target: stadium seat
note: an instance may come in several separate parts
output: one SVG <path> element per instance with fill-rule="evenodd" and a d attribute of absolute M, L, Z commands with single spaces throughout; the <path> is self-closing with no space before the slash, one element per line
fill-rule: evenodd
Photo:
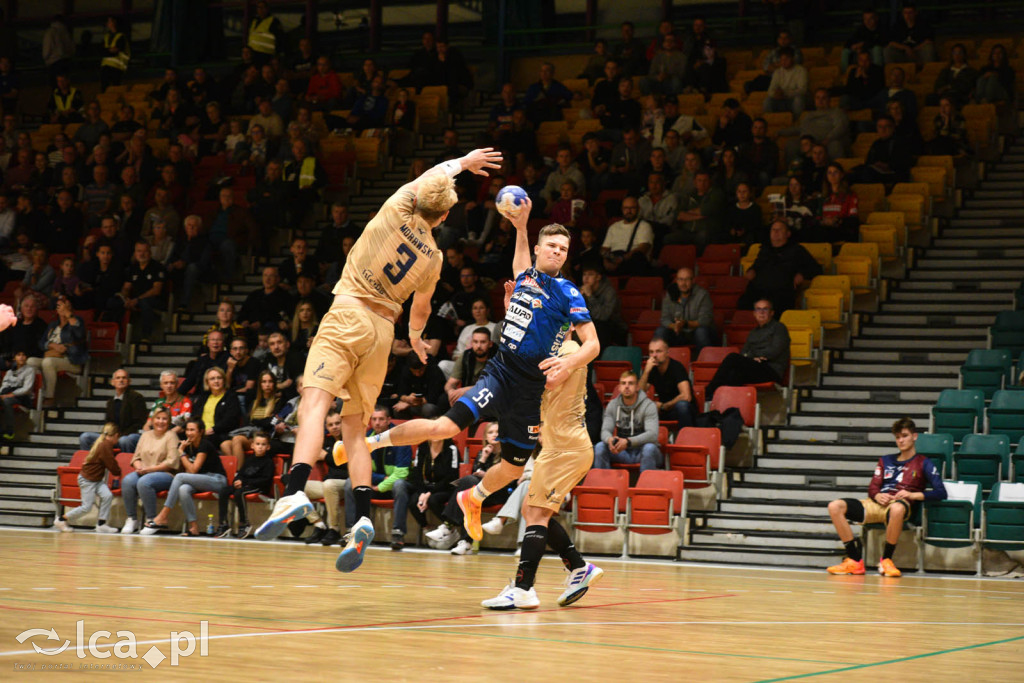
<path fill-rule="evenodd" d="M 863 223 L 867 225 L 890 225 L 896 228 L 897 245 L 902 249 L 906 247 L 908 239 L 906 216 L 902 211 L 875 211 L 868 214 Z"/>
<path fill-rule="evenodd" d="M 986 411 L 986 434 L 1001 434 L 1006 436 L 1013 442 L 1020 440 L 1024 435 L 1024 391 L 1016 390 L 999 390 L 994 393 L 991 401 Z"/>
<path fill-rule="evenodd" d="M 608 470 L 592 469 L 587 474 L 582 484 L 572 489 L 572 524 L 574 529 L 598 533 L 610 532 L 622 528 L 627 507 L 628 491 L 628 473 L 621 470 Z"/>
<path fill-rule="evenodd" d="M 952 477 L 953 471 L 953 460 L 954 444 L 953 437 L 948 434 L 934 434 L 927 433 L 918 435 L 915 446 L 917 452 L 930 458 L 944 477 Z"/>
<path fill-rule="evenodd" d="M 656 331 L 660 325 L 645 325 L 633 324 L 629 326 L 630 345 L 646 349 L 653 338 Z"/>
<path fill-rule="evenodd" d="M 1001 482 L 995 484 L 988 498 L 983 505 L 981 540 L 983 547 L 1004 551 L 1024 551 L 1024 483 L 1009 483 Z"/>
<path fill-rule="evenodd" d="M 74 452 L 68 465 L 58 466 L 57 471 L 57 487 L 56 496 L 57 516 L 63 514 L 65 507 L 76 507 L 81 504 L 81 493 L 78 483 L 77 478 L 88 454 L 88 450 L 79 450 Z"/>
<path fill-rule="evenodd" d="M 962 441 L 965 435 L 975 433 L 982 422 L 984 406 L 984 396 L 982 392 L 975 390 L 944 389 L 940 394 L 938 401 L 932 408 L 929 433 L 949 433 L 956 442 Z"/>
<path fill-rule="evenodd" d="M 968 481 L 944 481 L 948 496 L 946 500 L 938 501 L 925 501 L 922 522 L 922 541 L 929 545 L 948 548 L 974 547 L 979 537 L 978 528 L 980 524 L 982 488 L 978 482 Z"/>
<path fill-rule="evenodd" d="M 1024 311 L 1016 310 L 998 311 L 994 324 L 988 329 L 988 347 L 995 349 L 1005 349 L 1015 356 L 1024 352 Z"/>
<path fill-rule="evenodd" d="M 694 385 L 706 385 L 710 382 L 722 361 L 727 356 L 732 353 L 739 353 L 739 347 L 731 346 L 725 346 L 721 347 L 704 347 L 698 356 L 697 360 L 690 365 Z"/>
<path fill-rule="evenodd" d="M 682 472 L 659 470 L 649 470 L 641 473 L 636 486 L 628 489 L 628 532 L 649 535 L 668 533 L 678 530 L 682 509 L 683 500 L 684 478 Z"/>
<path fill-rule="evenodd" d="M 621 293 L 648 294 L 657 298 L 661 297 L 664 291 L 664 282 L 660 277 L 652 276 L 632 276 L 627 279 Z"/>
<path fill-rule="evenodd" d="M 818 242 L 814 243 L 802 242 L 801 246 L 810 253 L 818 263 L 822 266 L 823 272 L 827 274 L 832 271 L 833 260 L 831 243 Z"/>
<path fill-rule="evenodd" d="M 669 357 L 681 362 L 689 371 L 691 363 L 691 351 L 690 347 L 670 347 L 668 353 Z"/>
<path fill-rule="evenodd" d="M 878 289 L 873 271 L 875 263 L 868 256 L 847 256 L 843 258 L 836 258 L 833 263 L 836 275 L 842 275 L 849 278 L 853 294 L 872 294 Z"/>
<path fill-rule="evenodd" d="M 740 265 L 740 274 L 741 274 L 750 268 L 755 261 L 760 250 L 761 245 L 759 243 L 751 244 L 745 255 L 741 258 Z"/>
<path fill-rule="evenodd" d="M 721 431 L 716 428 L 683 427 L 677 434 L 675 442 L 666 446 L 666 469 L 683 472 L 685 487 L 690 488 L 714 485 L 716 489 L 716 497 L 722 498 L 724 483 L 724 450 L 721 444 Z"/>
<path fill-rule="evenodd" d="M 879 251 L 879 246 L 876 242 L 847 242 L 842 245 L 839 253 L 835 258 L 833 262 L 836 266 L 838 275 L 838 261 L 850 258 L 868 258 L 871 262 L 871 277 L 876 281 L 875 285 L 877 288 L 877 281 L 880 276 L 881 266 L 881 261 Z"/>
<path fill-rule="evenodd" d="M 601 361 L 625 361 L 629 363 L 634 371 L 639 375 L 642 371 L 643 355 L 641 349 L 636 347 L 616 346 L 611 346 L 604 349 L 600 357 Z M 618 375 L 614 379 L 618 381 Z"/>
<path fill-rule="evenodd" d="M 1010 441 L 1005 435 L 991 435 L 967 434 L 960 447 L 953 457 L 954 465 L 954 476 L 958 479 L 976 481 L 980 483 L 985 491 L 991 490 L 995 483 L 1009 477 L 1010 459 Z"/>
<path fill-rule="evenodd" d="M 674 272 L 682 267 L 695 268 L 697 255 L 695 246 L 691 245 L 664 245 L 659 253 L 657 264 L 670 269 Z"/>
<path fill-rule="evenodd" d="M 981 389 L 985 394 L 986 399 L 991 399 L 994 393 L 1012 383 L 1012 376 L 1013 362 L 1010 352 L 1002 349 L 974 349 L 969 351 L 966 361 L 959 369 L 959 389 Z"/>
<path fill-rule="evenodd" d="M 844 304 L 845 298 L 843 290 L 821 287 L 817 288 L 813 287 L 804 291 L 804 305 L 807 310 L 814 310 L 820 314 L 823 328 L 827 330 L 843 330 L 849 339 L 850 333 L 847 324 L 848 319 Z"/>
<path fill-rule="evenodd" d="M 755 455 L 760 451 L 760 434 L 761 408 L 757 401 L 757 390 L 751 386 L 737 387 L 721 386 L 716 391 L 709 403 L 709 409 L 723 412 L 732 407 L 738 408 L 743 418 L 746 431 L 751 444 L 752 450 Z"/>
<path fill-rule="evenodd" d="M 876 244 L 880 259 L 886 262 L 898 261 L 902 256 L 903 248 L 900 242 L 897 227 L 890 225 L 863 224 L 859 229 L 859 237 L 861 242 L 871 242 Z"/>

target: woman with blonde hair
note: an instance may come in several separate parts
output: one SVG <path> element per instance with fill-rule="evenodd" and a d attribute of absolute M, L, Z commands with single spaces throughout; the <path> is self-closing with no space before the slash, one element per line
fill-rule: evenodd
<path fill-rule="evenodd" d="M 157 514 L 157 492 L 168 490 L 179 467 L 178 447 L 179 443 L 178 435 L 171 427 L 171 412 L 162 405 L 154 409 L 150 417 L 151 429 L 145 430 L 136 446 L 130 465 L 133 470 L 123 478 L 121 488 L 126 514 L 126 520 L 120 533 L 133 534 L 140 526 L 137 519 L 137 501 L 142 498 L 146 521 L 152 520 Z"/>
<path fill-rule="evenodd" d="M 320 322 L 312 302 L 307 299 L 303 299 L 298 302 L 292 319 L 291 334 L 291 345 L 304 355 L 311 344 Z"/>
<path fill-rule="evenodd" d="M 120 478 L 120 470 L 113 449 L 120 437 L 118 426 L 114 423 L 105 423 L 99 437 L 93 444 L 77 478 L 82 504 L 57 518 L 53 527 L 63 532 L 72 532 L 70 521 L 88 513 L 97 502 L 98 497 L 99 514 L 95 531 L 99 533 L 118 533 L 118 529 L 106 524 L 112 503 L 113 496 L 106 482 L 108 470 L 115 479 Z"/>
<path fill-rule="evenodd" d="M 227 390 L 226 373 L 219 366 L 213 366 L 206 371 L 203 381 L 204 391 L 193 403 L 191 415 L 202 419 L 204 423 L 204 434 L 215 446 L 219 446 L 219 452 L 229 452 L 231 433 L 240 426 L 242 414 L 236 394 Z"/>

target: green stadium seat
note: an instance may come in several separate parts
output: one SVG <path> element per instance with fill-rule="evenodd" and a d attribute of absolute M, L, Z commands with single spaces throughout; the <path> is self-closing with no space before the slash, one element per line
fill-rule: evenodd
<path fill-rule="evenodd" d="M 991 435 L 967 434 L 959 449 L 953 456 L 955 476 L 959 479 L 967 479 L 981 483 L 985 491 L 991 490 L 996 483 L 1008 477 L 1010 465 L 1010 441 L 1005 435 Z"/>
<path fill-rule="evenodd" d="M 985 548 L 1006 551 L 1024 551 L 1024 483 L 997 483 L 984 503 L 984 511 L 981 532 L 981 542 Z"/>
<path fill-rule="evenodd" d="M 1014 355 L 1024 353 L 1024 310 L 1014 310 L 997 312 L 995 323 L 989 329 L 989 348 L 1010 350 Z"/>
<path fill-rule="evenodd" d="M 601 361 L 626 361 L 631 363 L 635 372 L 640 375 L 642 371 L 643 356 L 640 347 L 611 346 L 604 349 L 600 357 Z"/>
<path fill-rule="evenodd" d="M 944 481 L 948 496 L 944 501 L 925 501 L 921 537 L 924 543 L 934 546 L 948 548 L 970 547 L 975 545 L 978 539 L 981 513 L 982 487 L 980 483 L 971 481 Z"/>
<path fill-rule="evenodd" d="M 981 389 L 985 394 L 985 399 L 991 399 L 994 393 L 1012 384 L 1013 380 L 1013 358 L 1010 351 L 1002 349 L 974 349 L 969 352 L 966 362 L 960 367 L 959 389 Z"/>
<path fill-rule="evenodd" d="M 941 393 L 938 401 L 931 411 L 930 433 L 948 433 L 958 442 L 962 440 L 965 435 L 978 431 L 978 427 L 982 422 L 984 407 L 984 393 L 978 390 L 965 390 L 945 389 Z"/>
<path fill-rule="evenodd" d="M 950 434 L 919 434 L 916 443 L 916 451 L 930 458 L 944 477 L 952 477 L 953 465 L 954 439 Z"/>
<path fill-rule="evenodd" d="M 1019 442 L 1014 453 L 1011 457 L 1011 474 L 1010 481 L 1017 483 L 1024 483 L 1024 437 Z"/>
<path fill-rule="evenodd" d="M 1013 442 L 1020 440 L 1024 435 L 1024 391 L 1003 390 L 995 392 L 986 412 L 987 432 L 991 434 L 1000 434 L 1005 435 Z"/>

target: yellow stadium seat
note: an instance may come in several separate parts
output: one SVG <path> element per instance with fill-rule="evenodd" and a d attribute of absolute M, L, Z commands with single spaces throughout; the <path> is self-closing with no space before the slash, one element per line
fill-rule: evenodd
<path fill-rule="evenodd" d="M 809 310 L 817 310 L 821 315 L 823 329 L 830 330 L 847 329 L 848 319 L 846 310 L 844 293 L 840 289 L 824 288 L 811 288 L 804 291 L 804 307 Z"/>
<path fill-rule="evenodd" d="M 151 138 L 146 141 L 153 153 L 155 157 L 162 159 L 167 157 L 170 141 L 168 138 Z"/>
<path fill-rule="evenodd" d="M 844 298 L 844 309 L 849 310 L 850 306 L 852 302 L 851 298 L 852 288 L 849 277 L 839 275 L 830 275 L 824 274 L 815 277 L 811 282 L 810 289 L 832 289 L 842 291 Z"/>
<path fill-rule="evenodd" d="M 797 383 L 794 378 L 796 367 L 813 367 L 815 371 L 814 387 L 820 384 L 822 371 L 821 364 L 821 356 L 814 344 L 814 333 L 810 327 L 795 325 L 791 326 L 787 325 L 790 339 L 790 361 L 791 369 L 789 379 L 790 390 Z"/>
<path fill-rule="evenodd" d="M 704 96 L 699 93 L 694 94 L 687 94 L 679 95 L 677 99 L 680 111 L 689 115 L 695 115 L 705 113 L 705 103 Z"/>
<path fill-rule="evenodd" d="M 873 242 L 877 244 L 880 258 L 884 261 L 889 262 L 899 260 L 902 254 L 902 246 L 899 240 L 897 227 L 892 225 L 882 224 L 865 224 L 860 226 L 859 233 L 861 242 Z"/>
<path fill-rule="evenodd" d="M 845 172 L 849 173 L 852 169 L 865 163 L 865 157 L 844 157 L 835 159 L 835 162 L 841 165 Z"/>
<path fill-rule="evenodd" d="M 825 273 L 829 273 L 832 269 L 832 247 L 831 243 L 810 243 L 800 242 L 801 246 L 807 250 L 822 267 Z"/>
<path fill-rule="evenodd" d="M 836 85 L 839 80 L 840 74 L 839 66 L 818 66 L 808 68 L 808 90 L 811 92 L 820 87 L 830 88 Z M 804 51 L 805 56 L 807 51 Z"/>
<path fill-rule="evenodd" d="M 559 135 L 568 133 L 568 124 L 564 121 L 545 121 L 540 123 L 537 133 L 540 134 L 548 134 L 546 135 L 557 134 Z"/>
<path fill-rule="evenodd" d="M 856 121 L 863 122 L 872 121 L 874 117 L 874 112 L 870 109 L 861 109 L 848 112 L 848 121 Z"/>
<path fill-rule="evenodd" d="M 742 257 L 740 262 L 741 268 L 741 273 L 744 272 L 750 268 L 756 259 L 761 247 L 761 243 L 753 243 L 750 247 L 745 256 Z"/>
<path fill-rule="evenodd" d="M 821 312 L 813 309 L 789 309 L 782 314 L 780 321 L 788 328 L 791 326 L 798 326 L 810 328 L 813 334 L 813 343 L 816 348 L 823 349 L 824 339 L 824 333 L 822 325 Z"/>
<path fill-rule="evenodd" d="M 934 203 L 936 201 L 943 201 L 947 199 L 951 188 L 945 168 L 939 167 L 915 166 L 910 172 L 912 180 L 916 183 L 928 185 L 928 193 Z"/>
<path fill-rule="evenodd" d="M 571 128 L 579 118 L 581 111 L 579 108 L 563 108 L 562 111 L 563 119 Z"/>
<path fill-rule="evenodd" d="M 416 128 L 418 132 L 429 133 L 439 133 L 448 124 L 448 119 L 442 108 L 442 104 L 440 98 L 433 96 L 421 96 L 417 99 L 416 106 Z"/>
<path fill-rule="evenodd" d="M 415 98 L 417 101 L 421 98 L 430 97 L 438 97 L 440 107 L 443 112 L 449 112 L 448 91 L 447 86 L 425 86 Z"/>
<path fill-rule="evenodd" d="M 562 84 L 570 91 L 576 93 L 580 93 L 587 97 L 590 97 L 591 89 L 589 82 L 586 78 L 568 78 L 562 80 Z"/>
<path fill-rule="evenodd" d="M 855 294 L 872 293 L 876 291 L 876 281 L 872 275 L 873 263 L 868 256 L 847 256 L 842 258 L 835 258 L 834 265 L 836 274 L 845 276 L 850 279 L 852 290 Z"/>
<path fill-rule="evenodd" d="M 352 139 L 353 146 L 356 153 L 356 159 L 358 166 L 360 172 L 367 170 L 379 170 L 383 167 L 384 153 L 384 148 L 383 139 L 378 137 L 359 137 Z"/>
<path fill-rule="evenodd" d="M 883 208 L 885 204 L 885 186 L 880 183 L 873 183 L 869 184 L 859 183 L 851 185 L 851 191 L 857 195 L 858 199 L 858 214 L 862 216 L 868 215 Z"/>
<path fill-rule="evenodd" d="M 602 126 L 600 120 L 592 118 L 590 119 L 578 119 L 573 126 L 573 130 L 584 133 L 589 132 L 595 132 L 601 130 Z"/>
<path fill-rule="evenodd" d="M 884 65 L 884 72 L 887 83 L 891 72 L 894 68 L 902 68 L 905 74 L 905 81 L 908 82 L 915 80 L 915 76 L 917 72 L 917 65 L 912 62 L 906 63 L 898 62 Z M 946 62 L 942 64 L 945 66 Z"/>
<path fill-rule="evenodd" d="M 816 68 L 823 68 L 826 63 L 825 51 L 823 47 L 802 47 L 801 52 L 804 66 L 810 71 Z"/>
<path fill-rule="evenodd" d="M 876 279 L 880 276 L 880 252 L 878 243 L 869 241 L 867 242 L 846 242 L 841 246 L 839 254 L 834 258 L 834 262 L 844 258 L 862 257 L 870 259 L 872 264 L 871 276 Z"/>
<path fill-rule="evenodd" d="M 754 92 L 749 94 L 747 98 L 743 103 L 743 110 L 753 117 L 762 115 L 763 111 L 763 105 L 764 101 L 767 97 L 767 92 Z"/>
<path fill-rule="evenodd" d="M 878 135 L 875 133 L 860 133 L 857 137 L 851 148 L 852 153 L 857 157 L 866 157 L 871 146 L 877 139 Z"/>
<path fill-rule="evenodd" d="M 950 191 L 955 187 L 956 178 L 955 164 L 952 155 L 923 155 L 918 158 L 916 167 L 940 167 L 946 170 L 948 187 Z"/>
<path fill-rule="evenodd" d="M 927 216 L 926 205 L 927 197 L 919 194 L 894 194 L 890 195 L 888 200 L 889 212 L 899 212 L 903 214 L 905 224 L 909 230 L 916 230 L 927 224 Z"/>
<path fill-rule="evenodd" d="M 864 222 L 873 225 L 893 225 L 897 230 L 897 235 L 898 241 L 900 247 L 905 247 L 907 243 L 907 231 L 906 216 L 900 211 L 876 211 L 868 214 Z"/>

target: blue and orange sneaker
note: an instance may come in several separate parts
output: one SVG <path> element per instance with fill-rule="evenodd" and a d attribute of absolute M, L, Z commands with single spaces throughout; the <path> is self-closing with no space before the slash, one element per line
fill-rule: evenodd
<path fill-rule="evenodd" d="M 290 522 L 296 519 L 301 519 L 313 511 L 313 506 L 305 494 L 301 491 L 288 496 L 284 496 L 277 501 L 269 519 L 258 528 L 254 535 L 259 540 L 263 541 L 275 539 L 282 533 Z"/>
<path fill-rule="evenodd" d="M 375 533 L 372 522 L 366 517 L 362 517 L 351 529 L 348 542 L 336 560 L 336 569 L 341 572 L 348 573 L 358 568 L 362 563 L 367 549 L 374 539 Z"/>
<path fill-rule="evenodd" d="M 473 488 L 461 491 L 457 495 L 457 502 L 464 515 L 464 527 L 471 538 L 475 541 L 480 541 L 483 537 L 483 533 L 481 521 L 481 516 L 482 506 L 473 495 Z"/>

